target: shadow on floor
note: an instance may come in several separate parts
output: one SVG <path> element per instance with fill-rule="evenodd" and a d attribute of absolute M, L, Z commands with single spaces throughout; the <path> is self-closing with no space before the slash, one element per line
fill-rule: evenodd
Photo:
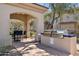
<path fill-rule="evenodd" d="M 25 42 L 27 43 L 23 42 L 16 42 L 14 45 L 17 50 L 22 56 L 24 54 L 27 55 L 31 56 L 29 55 L 34 56 L 69 56 L 69 53 L 68 53 L 61 51 L 58 50 L 47 46 L 41 44 L 37 42 Z M 24 47 L 20 49 L 17 49 L 21 47 Z"/>
<path fill-rule="evenodd" d="M 66 52 L 62 51 L 59 50 L 51 47 L 49 47 L 45 45 L 40 44 L 36 44 L 36 45 L 39 49 L 43 49 L 45 51 L 50 54 L 50 56 L 54 55 L 55 56 L 69 56 L 70 54 Z"/>
<path fill-rule="evenodd" d="M 10 56 L 69 56 L 70 54 L 56 49 L 54 48 L 49 47 L 38 42 L 32 41 L 28 41 L 24 42 L 13 42 L 13 46 L 16 47 L 9 51 L 10 53 L 7 55 Z M 79 51 L 78 49 L 77 55 L 79 55 Z M 79 48 L 79 43 L 78 46 Z"/>

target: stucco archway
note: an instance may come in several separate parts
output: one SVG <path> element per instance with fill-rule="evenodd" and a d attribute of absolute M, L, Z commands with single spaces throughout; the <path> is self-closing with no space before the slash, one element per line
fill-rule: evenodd
<path fill-rule="evenodd" d="M 43 15 L 44 15 L 44 13 L 47 11 L 47 8 L 45 8 L 38 5 L 35 5 L 35 4 L 23 4 L 21 3 L 21 4 L 19 4 L 17 3 L 15 4 L 15 3 L 11 3 L 11 4 L 9 3 L 9 4 L 6 4 L 4 3 L 4 4 L 0 4 L 0 18 L 1 20 L 0 20 L 0 46 L 4 45 L 3 46 L 6 46 L 6 45 L 12 45 L 12 38 L 11 38 L 10 33 L 9 33 L 10 29 L 9 29 L 9 26 L 10 24 L 9 24 L 9 21 L 10 21 L 10 16 L 11 14 L 15 14 L 16 12 L 17 14 L 21 14 L 22 16 L 23 14 L 30 15 L 30 16 L 33 16 L 36 17 L 35 22 L 36 23 L 36 31 L 37 33 L 42 33 L 44 31 L 44 20 L 43 20 Z M 29 6 L 31 6 L 29 7 Z M 18 12 L 18 13 L 17 12 Z M 15 19 L 15 18 L 14 19 Z M 28 22 L 27 23 L 28 23 Z"/>
<path fill-rule="evenodd" d="M 13 19 L 15 19 L 15 21 L 18 20 L 22 21 L 23 23 L 24 21 L 24 27 L 25 27 L 24 31 L 26 31 L 27 35 L 26 33 L 26 37 L 30 37 L 30 24 L 32 20 L 36 20 L 36 17 L 30 15 L 25 13 L 17 12 L 15 13 L 11 13 L 10 16 L 10 20 Z"/>

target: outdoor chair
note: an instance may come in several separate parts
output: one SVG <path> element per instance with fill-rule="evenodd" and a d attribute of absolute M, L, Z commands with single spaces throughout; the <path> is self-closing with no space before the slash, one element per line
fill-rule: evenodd
<path fill-rule="evenodd" d="M 24 31 L 14 31 L 14 41 L 18 41 L 23 37 L 20 37 L 24 34 L 21 33 Z"/>
<path fill-rule="evenodd" d="M 23 31 L 23 37 L 26 37 L 26 31 Z"/>

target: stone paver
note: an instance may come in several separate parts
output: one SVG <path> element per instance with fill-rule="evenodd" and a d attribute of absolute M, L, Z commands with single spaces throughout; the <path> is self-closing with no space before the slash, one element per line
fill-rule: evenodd
<path fill-rule="evenodd" d="M 20 42 L 16 42 L 12 45 L 14 45 L 16 49 L 15 49 L 9 53 L 12 55 L 13 53 L 13 55 L 17 55 L 18 57 L 18 55 L 27 56 L 68 56 L 70 54 L 63 52 L 59 51 L 53 48 L 48 47 L 37 42 L 34 42 L 34 38 L 33 40 L 29 39 L 25 40 L 27 39 L 25 39 Z"/>
<path fill-rule="evenodd" d="M 75 55 L 78 56 L 79 56 L 79 43 L 77 43 L 76 48 L 77 46 L 77 51 Z"/>
<path fill-rule="evenodd" d="M 25 40 L 27 39 L 25 39 L 20 42 L 15 42 L 14 41 L 13 46 L 15 46 L 16 49 L 12 49 L 10 52 L 10 55 L 17 56 L 70 56 L 70 54 L 57 50 L 53 48 L 51 48 L 47 46 L 41 44 L 37 42 L 34 42 L 34 38 L 33 40 L 29 39 Z M 79 56 L 79 52 L 78 51 L 76 55 Z M 77 45 L 77 47 L 78 49 L 79 45 Z"/>

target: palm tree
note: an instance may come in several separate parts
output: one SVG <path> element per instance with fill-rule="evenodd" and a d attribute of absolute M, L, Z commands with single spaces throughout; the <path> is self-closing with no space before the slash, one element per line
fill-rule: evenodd
<path fill-rule="evenodd" d="M 59 18 L 60 19 L 60 23 L 61 22 L 63 14 L 67 12 L 70 13 L 74 13 L 75 9 L 74 6 L 75 8 L 75 4 L 67 3 L 53 3 L 49 4 L 49 5 L 51 9 L 51 12 L 46 14 L 45 16 L 46 17 L 44 18 L 49 17 L 49 19 L 52 19 L 51 26 L 52 30 L 53 29 L 53 25 L 56 19 L 57 22 Z M 61 24 L 60 27 L 61 29 Z M 52 31 L 51 34 L 52 36 Z"/>

